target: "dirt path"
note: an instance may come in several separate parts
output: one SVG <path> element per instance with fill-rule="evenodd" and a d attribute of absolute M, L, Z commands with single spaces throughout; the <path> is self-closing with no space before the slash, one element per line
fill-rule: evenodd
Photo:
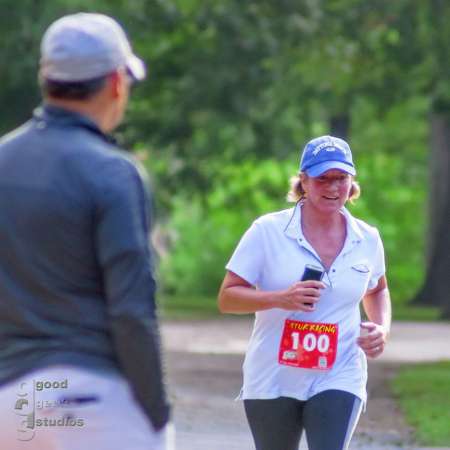
<path fill-rule="evenodd" d="M 241 367 L 247 342 L 251 332 L 252 321 L 248 319 L 225 318 L 205 321 L 176 321 L 163 323 L 162 331 L 167 357 L 171 394 L 174 404 L 174 419 L 177 431 L 177 450 L 252 450 L 253 446 L 246 422 L 241 403 L 233 400 L 239 391 L 241 384 Z M 362 417 L 351 446 L 351 450 L 394 450 L 401 449 L 416 450 L 413 444 L 411 431 L 406 425 L 386 385 L 400 363 L 427 360 L 450 359 L 450 348 L 444 348 L 444 344 L 450 340 L 450 324 L 394 324 L 391 341 L 384 356 L 378 360 L 369 363 L 369 401 L 367 411 Z M 307 448 L 303 440 L 300 449 Z"/>

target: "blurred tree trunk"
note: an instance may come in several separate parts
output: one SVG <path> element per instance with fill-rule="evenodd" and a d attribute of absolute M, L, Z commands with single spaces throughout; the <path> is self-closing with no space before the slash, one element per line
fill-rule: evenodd
<path fill-rule="evenodd" d="M 350 122 L 350 118 L 348 113 L 344 113 L 339 115 L 336 115 L 330 118 L 330 135 L 341 138 L 347 141 L 349 134 Z"/>
<path fill-rule="evenodd" d="M 448 76 L 450 72 L 450 34 L 448 23 L 450 16 L 450 4 L 445 0 L 433 0 L 427 5 L 429 22 L 433 26 L 430 30 L 430 42 L 429 51 L 432 56 L 434 68 L 434 74 L 432 88 L 430 93 L 433 98 L 430 119 L 431 147 L 429 186 L 429 213 L 427 266 L 424 284 L 414 299 L 416 303 L 439 306 L 442 311 L 444 317 L 450 318 L 450 85 Z"/>
<path fill-rule="evenodd" d="M 430 214 L 432 218 L 436 218 L 441 215 L 446 203 L 449 181 L 448 163 L 449 149 L 449 144 L 448 140 L 450 136 L 449 129 L 450 124 L 447 116 L 434 113 L 430 119 L 431 139 L 432 157 L 430 163 L 430 185 L 431 189 L 430 196 Z M 437 234 L 439 229 L 440 224 L 436 220 L 432 220 L 430 224 L 429 249 L 434 248 L 439 238 Z"/>
<path fill-rule="evenodd" d="M 445 115 L 443 112 L 431 114 L 431 152 L 429 186 L 430 190 L 429 199 L 428 256 L 426 277 L 423 285 L 413 301 L 421 304 L 439 306 L 446 317 L 450 317 L 450 108 Z"/>

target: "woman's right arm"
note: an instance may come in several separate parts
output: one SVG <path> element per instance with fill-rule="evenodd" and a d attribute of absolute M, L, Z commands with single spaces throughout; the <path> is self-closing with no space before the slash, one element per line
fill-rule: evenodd
<path fill-rule="evenodd" d="M 243 314 L 253 313 L 259 311 L 275 308 L 297 311 L 310 312 L 315 310 L 315 304 L 318 300 L 320 295 L 320 289 L 325 287 L 323 283 L 318 281 L 313 280 L 295 283 L 285 290 L 275 291 L 264 291 L 255 289 L 251 284 L 231 271 L 228 271 L 225 276 L 220 289 L 218 299 L 218 305 L 219 309 L 222 313 Z"/>

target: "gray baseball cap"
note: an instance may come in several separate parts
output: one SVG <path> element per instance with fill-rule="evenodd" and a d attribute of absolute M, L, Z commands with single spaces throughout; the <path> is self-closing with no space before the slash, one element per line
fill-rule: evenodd
<path fill-rule="evenodd" d="M 146 72 L 145 65 L 142 60 L 135 55 L 123 29 L 115 20 L 106 15 L 94 13 L 78 13 L 65 16 L 52 23 L 43 36 L 41 44 L 40 74 L 43 78 L 55 81 L 68 82 L 84 81 L 106 75 L 121 67 L 125 67 L 136 80 L 141 80 L 145 78 Z"/>

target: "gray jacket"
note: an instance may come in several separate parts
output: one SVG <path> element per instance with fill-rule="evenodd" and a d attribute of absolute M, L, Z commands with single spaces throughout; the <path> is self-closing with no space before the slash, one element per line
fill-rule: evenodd
<path fill-rule="evenodd" d="M 136 166 L 128 155 L 112 144 L 93 122 L 81 115 L 51 106 L 46 105 L 36 111 L 32 120 L 0 140 L 0 385 L 32 370 L 54 364 L 69 364 L 98 371 L 123 373 L 132 385 L 137 398 L 156 429 L 160 429 L 168 420 L 169 410 L 164 387 L 160 356 L 159 335 L 155 313 L 155 283 L 152 273 L 152 257 L 148 241 L 150 226 L 149 199 L 145 184 Z"/>

